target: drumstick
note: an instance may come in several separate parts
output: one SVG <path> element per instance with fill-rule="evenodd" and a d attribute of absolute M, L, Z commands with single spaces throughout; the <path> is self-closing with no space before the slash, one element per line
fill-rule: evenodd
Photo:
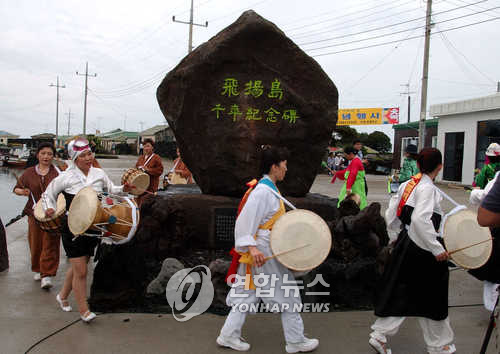
<path fill-rule="evenodd" d="M 458 249 L 448 252 L 449 255 L 453 254 L 457 252 L 461 251 L 474 246 L 487 242 L 494 239 L 490 238 L 485 240 L 484 240 L 467 246 L 462 248 Z"/>
<path fill-rule="evenodd" d="M 287 250 L 271 256 L 265 258 L 265 262 L 266 261 L 270 259 L 275 258 L 275 257 L 283 255 L 297 250 L 310 246 L 310 244 L 306 244 L 301 246 L 300 246 L 293 249 Z"/>

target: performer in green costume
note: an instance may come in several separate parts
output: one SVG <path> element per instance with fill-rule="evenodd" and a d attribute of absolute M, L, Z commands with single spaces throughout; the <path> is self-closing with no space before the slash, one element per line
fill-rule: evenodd
<path fill-rule="evenodd" d="M 360 199 L 360 208 L 361 210 L 365 208 L 367 204 L 365 178 L 365 172 L 363 164 L 360 158 L 356 154 L 356 150 L 352 147 L 345 147 L 344 152 L 345 156 L 350 162 L 349 166 L 345 169 L 337 172 L 331 182 L 334 183 L 336 178 L 338 178 L 345 181 L 338 198 L 338 207 L 346 197 L 348 195 L 352 193 L 359 195 Z"/>

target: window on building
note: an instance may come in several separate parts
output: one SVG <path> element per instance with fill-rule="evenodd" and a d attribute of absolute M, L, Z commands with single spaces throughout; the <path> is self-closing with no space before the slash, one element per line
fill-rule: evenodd
<path fill-rule="evenodd" d="M 476 162 L 475 166 L 480 169 L 484 166 L 485 156 L 486 151 L 488 146 L 493 142 L 500 143 L 500 120 L 490 120 L 488 121 L 482 121 L 478 122 L 477 137 L 476 158 Z"/>
<path fill-rule="evenodd" d="M 401 139 L 401 151 L 400 166 L 402 167 L 404 161 L 405 155 L 404 157 L 405 151 L 407 146 L 411 144 L 419 146 L 418 145 L 418 137 L 405 137 Z"/>
<path fill-rule="evenodd" d="M 431 141 L 431 147 L 433 148 L 437 148 L 437 136 L 432 136 Z"/>

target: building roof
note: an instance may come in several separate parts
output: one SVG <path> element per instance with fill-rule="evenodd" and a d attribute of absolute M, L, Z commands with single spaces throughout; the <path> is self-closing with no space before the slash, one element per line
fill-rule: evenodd
<path fill-rule="evenodd" d="M 39 134 L 33 135 L 30 137 L 33 139 L 53 139 L 55 138 L 55 134 L 49 133 L 43 133 Z"/>
<path fill-rule="evenodd" d="M 471 99 L 440 104 L 430 105 L 430 115 L 436 117 L 451 115 L 461 114 L 473 112 L 493 110 L 496 109 L 500 109 L 500 92 L 492 95 Z"/>
<path fill-rule="evenodd" d="M 156 133 L 165 129 L 168 129 L 170 125 L 166 124 L 160 124 L 162 125 L 157 125 L 151 128 L 145 130 L 140 133 L 140 136 L 152 136 Z"/>
<path fill-rule="evenodd" d="M 139 136 L 139 132 L 124 131 L 120 129 L 116 129 L 109 132 L 101 134 L 99 137 L 103 139 L 110 140 L 120 140 L 131 139 L 135 139 Z"/>
<path fill-rule="evenodd" d="M 393 129 L 395 130 L 410 129 L 417 129 L 418 131 L 419 125 L 419 121 L 415 121 L 413 122 L 393 125 Z M 429 127 L 438 126 L 438 121 L 439 121 L 438 117 L 433 119 L 426 119 L 425 124 L 427 128 Z"/>
<path fill-rule="evenodd" d="M 0 130 L 0 136 L 4 136 L 16 138 L 20 136 L 18 135 L 12 134 L 6 131 Z"/>

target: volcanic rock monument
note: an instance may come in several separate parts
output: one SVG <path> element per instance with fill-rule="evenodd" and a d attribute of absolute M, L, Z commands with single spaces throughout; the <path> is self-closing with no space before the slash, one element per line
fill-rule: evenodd
<path fill-rule="evenodd" d="M 141 208 L 141 223 L 134 239 L 127 244 L 118 246 L 102 246 L 92 285 L 90 303 L 93 309 L 101 311 L 129 310 L 146 311 L 169 311 L 162 289 L 173 269 L 171 265 L 191 267 L 201 264 L 210 265 L 216 292 L 212 310 L 225 312 L 224 298 L 229 289 L 223 279 L 229 263 L 227 254 L 234 242 L 233 231 L 237 205 L 246 189 L 246 182 L 259 177 L 261 145 L 275 145 L 285 147 L 290 151 L 287 176 L 278 186 L 283 194 L 299 208 L 312 210 L 325 219 L 333 232 L 340 221 L 335 199 L 308 193 L 320 166 L 337 120 L 338 92 L 334 84 L 316 61 L 306 54 L 276 26 L 252 11 L 246 11 L 232 24 L 188 55 L 164 78 L 157 91 L 157 98 L 162 112 L 173 130 L 184 161 L 191 171 L 202 193 L 195 187 L 172 187 L 156 196 L 147 198 Z M 384 234 L 371 232 L 367 223 L 366 234 L 372 239 L 370 252 L 363 251 L 362 234 L 349 244 L 349 229 L 344 226 L 341 240 L 333 242 L 339 247 L 321 268 L 329 282 L 339 284 L 330 288 L 331 296 L 320 301 L 334 302 L 337 308 L 370 307 L 370 293 L 376 273 L 375 256 L 384 242 Z M 314 271 L 307 276 L 312 279 Z"/>

